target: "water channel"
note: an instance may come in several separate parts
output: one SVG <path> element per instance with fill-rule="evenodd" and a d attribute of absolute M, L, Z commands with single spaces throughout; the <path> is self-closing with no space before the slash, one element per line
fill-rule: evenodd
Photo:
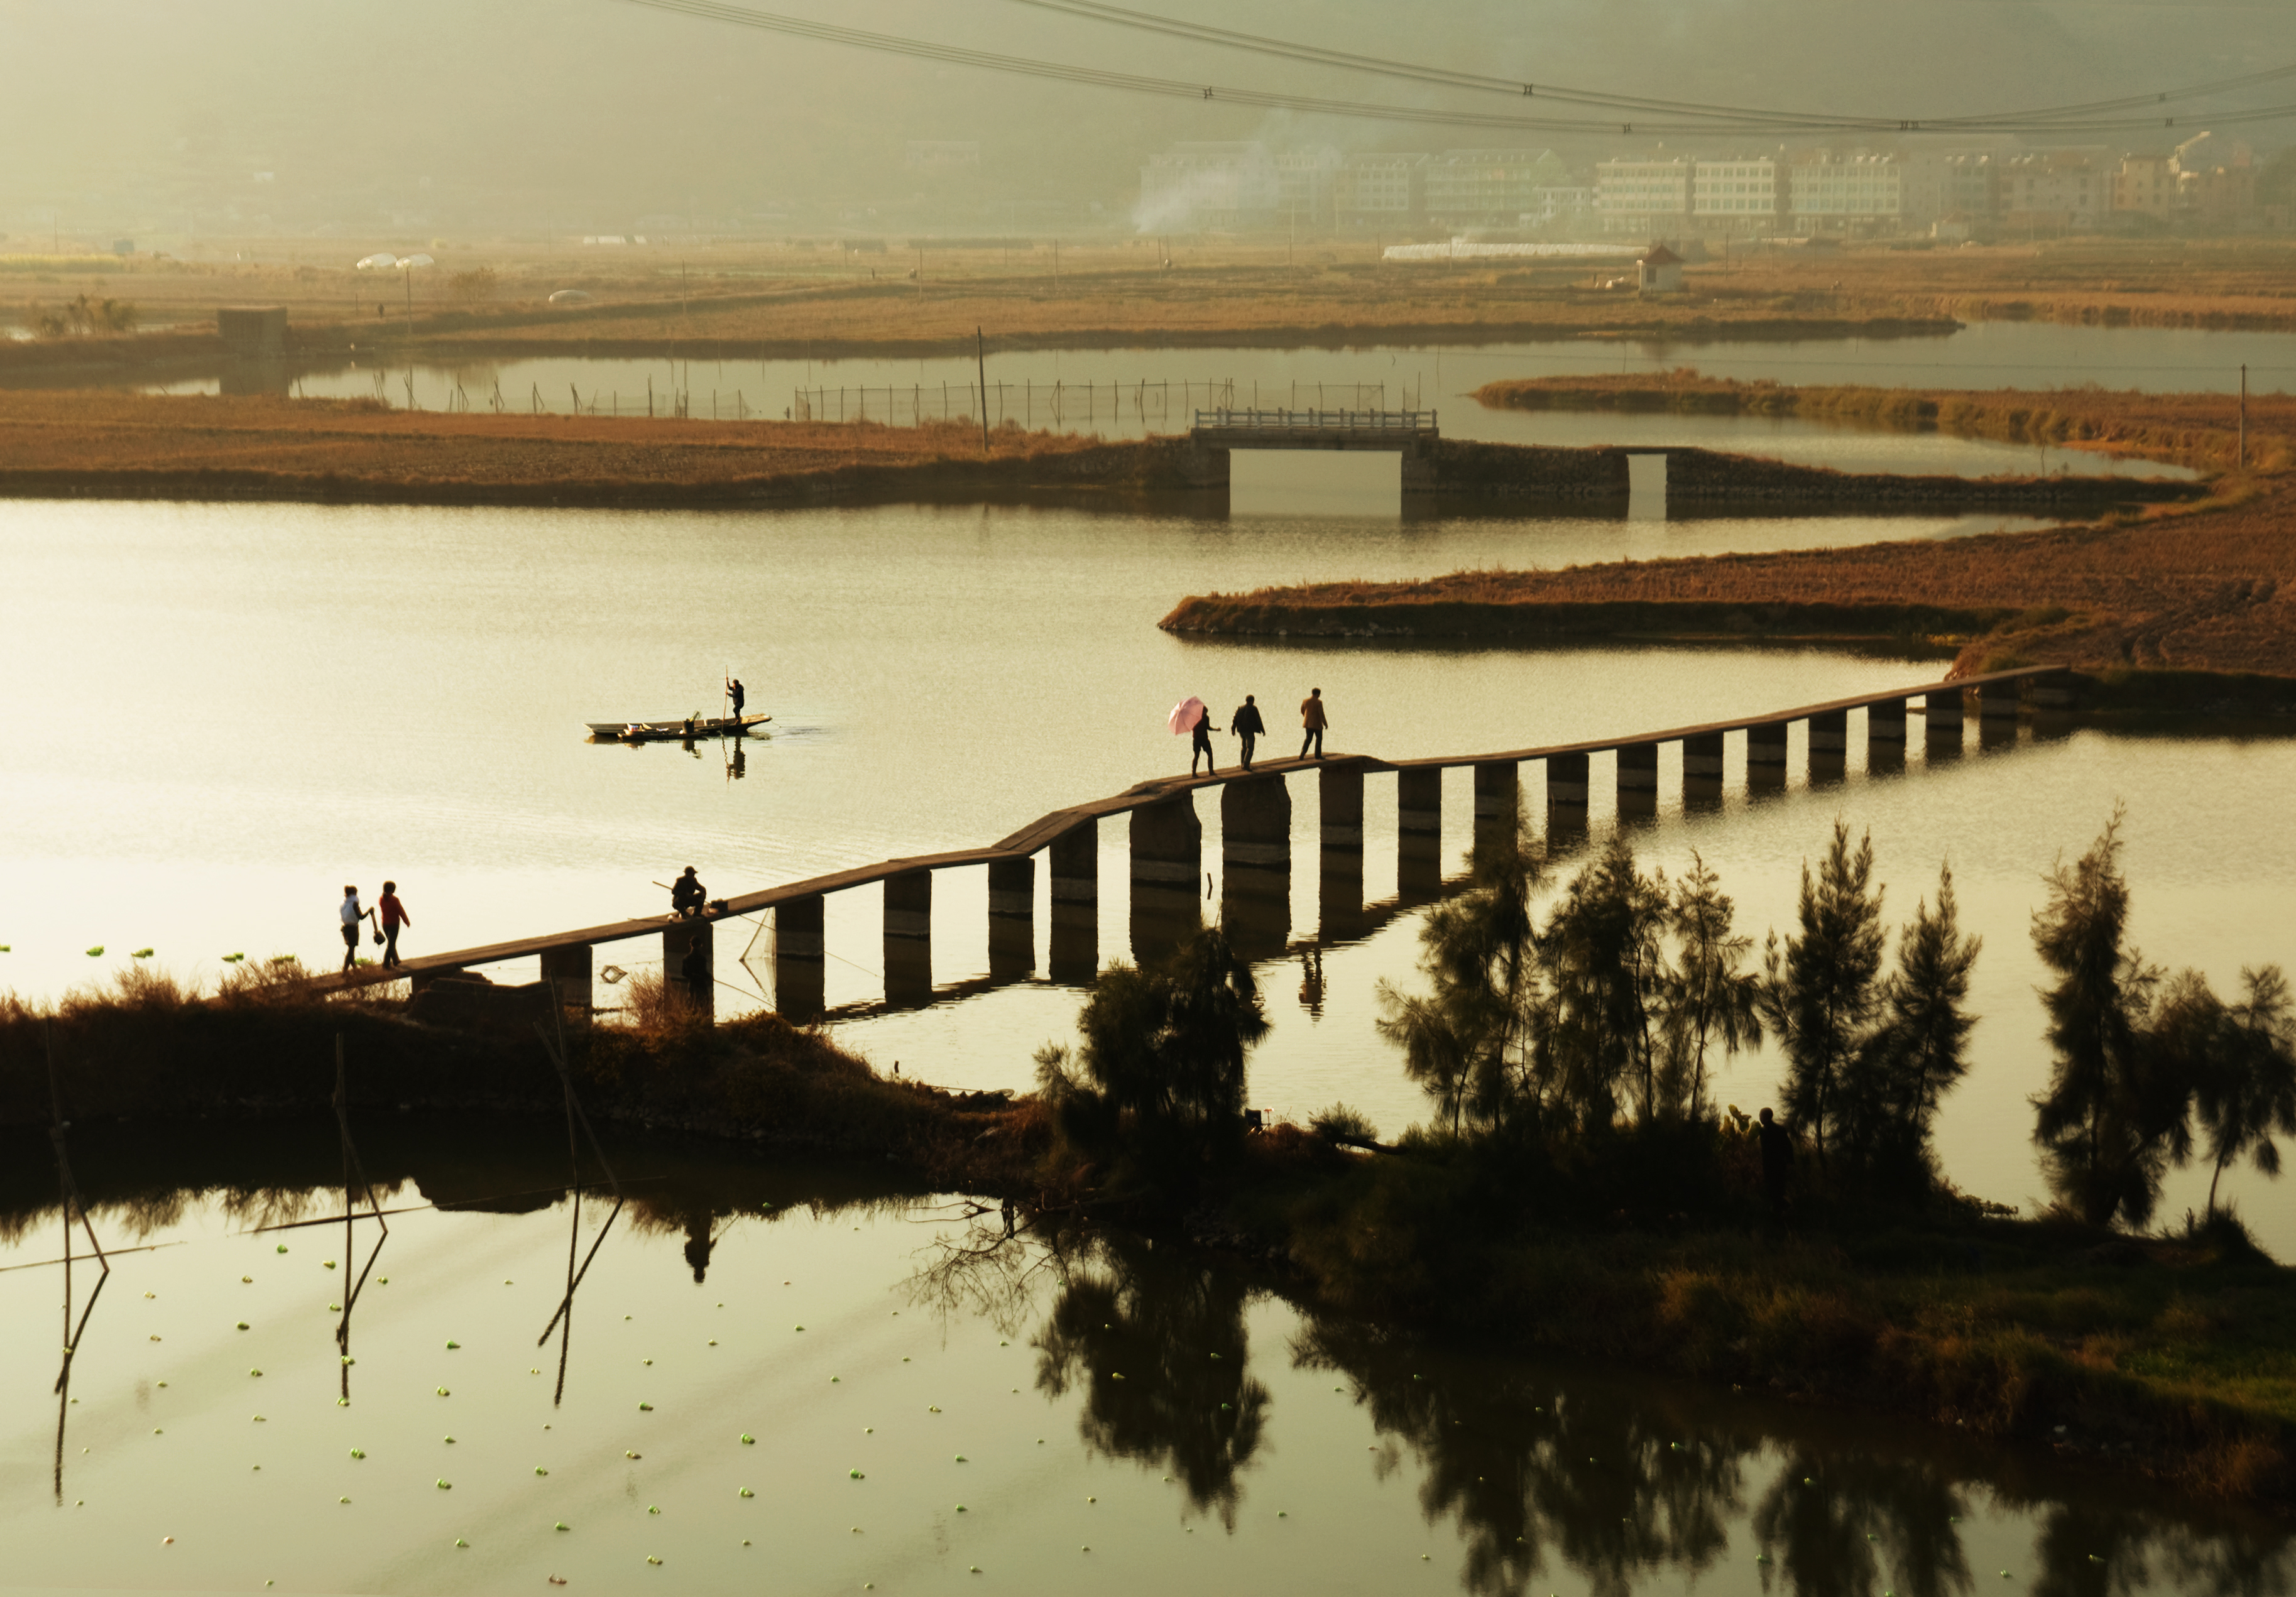
<path fill-rule="evenodd" d="M 110 1250 L 108 1273 L 80 1253 L 68 1277 L 45 1147 L 17 1134 L 0 1177 L 0 1533 L 10 1589 L 484 1593 L 554 1584 L 598 1592 L 1459 1591 L 1497 1597 L 1688 1592 L 1874 1597 L 1994 1589 L 2067 1594 L 2285 1593 L 2296 1573 L 2286 1529 L 2193 1509 L 2023 1448 L 1590 1367 L 1435 1347 L 1300 1306 L 1236 1265 L 1118 1236 L 1021 1232 L 961 1199 L 690 1145 L 609 1137 L 575 1202 L 560 1127 L 385 1115 L 351 1129 L 385 1219 L 344 1224 L 335 1125 L 285 1122 L 249 1135 L 129 1126 L 74 1134 L 74 1162 Z"/>

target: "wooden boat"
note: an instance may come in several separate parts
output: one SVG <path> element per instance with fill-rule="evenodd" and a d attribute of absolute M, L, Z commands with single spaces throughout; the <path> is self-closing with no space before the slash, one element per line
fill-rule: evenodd
<path fill-rule="evenodd" d="M 737 717 L 699 717 L 677 720 L 586 724 L 593 741 L 630 743 L 662 741 L 679 741 L 745 737 L 755 728 L 771 720 L 770 715 L 752 714 Z"/>

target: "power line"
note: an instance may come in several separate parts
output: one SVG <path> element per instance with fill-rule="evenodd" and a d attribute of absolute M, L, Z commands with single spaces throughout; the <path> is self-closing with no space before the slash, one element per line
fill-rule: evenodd
<path fill-rule="evenodd" d="M 2202 84 L 2096 102 L 1967 117 L 1918 118 L 1884 117 L 1844 118 L 1829 113 L 1785 111 L 1621 94 L 1398 61 L 1138 12 L 1099 0 L 1013 0 L 1034 8 L 1196 42 L 1431 86 L 1627 111 L 1710 117 L 1751 125 L 1838 129 L 1852 127 L 1874 131 L 1929 130 L 1972 131 L 2007 120 L 2027 122 L 2079 115 L 2099 115 L 2181 102 L 2199 95 L 2234 91 L 2296 77 L 2295 64 Z"/>
<path fill-rule="evenodd" d="M 1524 116 L 1404 106 L 1214 85 L 1048 61 L 790 17 L 707 0 L 621 0 L 626 4 L 693 18 L 884 53 L 1129 93 L 1358 119 L 1546 134 L 1709 134 L 1725 131 L 1775 132 L 1788 125 L 1773 120 L 1732 123 L 1717 112 L 1698 112 L 1712 119 L 1685 121 Z M 2036 131 L 2051 133 L 2128 131 L 2176 126 L 2176 117 L 2035 122 L 2028 127 L 2013 120 L 1951 123 L 1951 132 Z M 1792 123 L 1799 131 L 1920 131 L 1945 126 L 1868 119 L 1833 119 Z M 2296 117 L 2296 102 L 2191 119 L 2226 127 Z M 1782 118 L 1792 113 L 1748 113 Z"/>

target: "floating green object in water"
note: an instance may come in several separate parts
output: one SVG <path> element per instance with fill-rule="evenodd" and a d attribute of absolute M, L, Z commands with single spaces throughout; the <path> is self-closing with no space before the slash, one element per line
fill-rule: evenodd
<path fill-rule="evenodd" d="M 441 1386 L 436 1388 L 436 1394 L 443 1397 L 451 1395 L 449 1389 Z"/>
<path fill-rule="evenodd" d="M 849 1470 L 849 1478 L 857 1480 L 866 1478 L 862 1471 L 857 1468 Z"/>
<path fill-rule="evenodd" d="M 250 1377 L 260 1377 L 263 1373 L 261 1370 L 258 1368 L 250 1368 L 249 1373 Z"/>
<path fill-rule="evenodd" d="M 337 1398 L 337 1406 L 349 1406 L 349 1399 L 346 1396 Z"/>
<path fill-rule="evenodd" d="M 281 1244 L 276 1247 L 276 1253 L 282 1255 L 288 1253 L 289 1249 L 285 1244 Z"/>
<path fill-rule="evenodd" d="M 248 1323 L 244 1322 L 239 1322 L 236 1325 L 236 1329 L 242 1331 L 249 1330 L 250 1326 Z"/>
<path fill-rule="evenodd" d="M 660 1566 L 663 1560 L 659 1556 L 648 1555 L 646 1561 L 650 1566 Z"/>
<path fill-rule="evenodd" d="M 968 1462 L 968 1461 L 965 1455 L 959 1454 L 955 1456 L 955 1462 L 961 1463 Z"/>
<path fill-rule="evenodd" d="M 241 951 L 222 956 L 224 962 L 241 962 L 246 958 L 244 952 Z"/>
<path fill-rule="evenodd" d="M 348 1504 L 351 1501 L 348 1496 L 345 1495 L 339 1498 L 339 1503 L 344 1504 Z"/>
<path fill-rule="evenodd" d="M 436 1481 L 437 1488 L 443 1490 L 451 1489 L 451 1483 L 442 1478 Z"/>
<path fill-rule="evenodd" d="M 754 1445 L 754 1437 L 747 1433 L 742 1433 L 739 1439 L 742 1445 Z"/>
<path fill-rule="evenodd" d="M 366 1455 L 361 1448 L 354 1447 L 348 1451 L 348 1456 L 354 1460 L 364 1460 Z"/>
<path fill-rule="evenodd" d="M 563 1521 L 555 1522 L 554 1529 L 561 1532 L 568 1531 L 570 1527 Z"/>
<path fill-rule="evenodd" d="M 152 957 L 155 952 L 153 948 L 148 946 L 134 952 L 132 957 L 139 960 Z"/>
<path fill-rule="evenodd" d="M 744 1486 L 738 1490 L 738 1496 L 745 1499 L 754 1497 L 754 1493 L 750 1488 Z"/>
<path fill-rule="evenodd" d="M 98 945 L 85 950 L 88 957 L 100 957 L 104 952 L 103 946 Z"/>
<path fill-rule="evenodd" d="M 659 1515 L 661 1511 L 658 1506 L 649 1505 L 647 1511 L 650 1515 Z"/>
<path fill-rule="evenodd" d="M 534 1473 L 538 1477 L 547 1476 L 549 1472 L 546 1468 L 538 1465 L 534 1468 Z"/>
<path fill-rule="evenodd" d="M 355 1364 L 357 1361 L 352 1355 L 345 1355 L 340 1357 L 340 1364 L 346 1367 Z"/>
<path fill-rule="evenodd" d="M 451 1339 L 445 1344 L 447 1350 L 458 1350 L 460 1346 L 458 1342 Z"/>
<path fill-rule="evenodd" d="M 632 1460 L 638 1460 L 643 1456 L 634 1450 L 625 1452 L 625 1458 Z"/>
<path fill-rule="evenodd" d="M 645 1403 L 642 1402 L 637 1405 L 640 1412 L 652 1412 L 652 1405 L 649 1403 Z"/>
<path fill-rule="evenodd" d="M 466 1549 L 470 1544 L 465 1539 L 457 1537 L 454 1544 L 456 1548 Z"/>
<path fill-rule="evenodd" d="M 337 1262 L 331 1259 L 323 1261 L 323 1267 L 329 1270 L 332 1270 L 337 1268 Z"/>

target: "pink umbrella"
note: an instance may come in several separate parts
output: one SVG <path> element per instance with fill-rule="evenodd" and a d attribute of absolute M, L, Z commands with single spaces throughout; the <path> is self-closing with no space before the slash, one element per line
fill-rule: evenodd
<path fill-rule="evenodd" d="M 1177 706 L 1170 714 L 1168 724 L 1173 735 L 1184 735 L 1192 731 L 1207 714 L 1206 708 L 1199 697 L 1190 696 Z"/>

